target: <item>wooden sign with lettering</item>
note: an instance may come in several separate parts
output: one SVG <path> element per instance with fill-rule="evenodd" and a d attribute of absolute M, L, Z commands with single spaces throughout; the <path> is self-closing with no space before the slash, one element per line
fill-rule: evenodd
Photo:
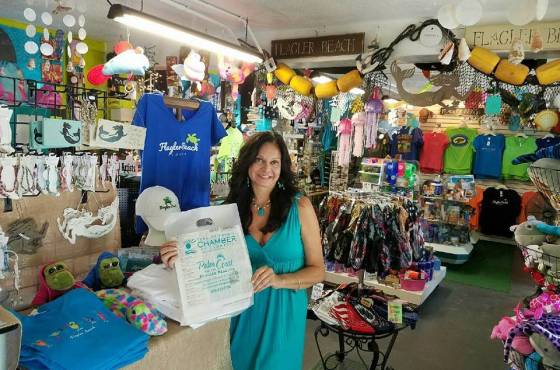
<path fill-rule="evenodd" d="M 483 108 L 471 109 L 455 107 L 442 107 L 440 110 L 440 114 L 443 115 L 454 115 L 475 116 L 480 116 L 484 115 L 484 110 Z"/>
<path fill-rule="evenodd" d="M 487 48 L 491 50 L 510 50 L 513 41 L 517 38 L 522 40 L 526 50 L 530 50 L 531 39 L 538 30 L 543 41 L 543 50 L 560 50 L 560 22 L 547 22 L 545 23 L 532 23 L 524 26 L 504 25 L 477 26 L 473 27 L 467 27 L 465 37 L 469 46 L 479 46 Z"/>
<path fill-rule="evenodd" d="M 353 55 L 362 53 L 364 48 L 364 33 L 357 33 L 353 34 L 337 35 L 294 39 L 271 40 L 271 50 L 273 58 L 279 59 L 292 58 L 298 58 L 324 56 Z"/>

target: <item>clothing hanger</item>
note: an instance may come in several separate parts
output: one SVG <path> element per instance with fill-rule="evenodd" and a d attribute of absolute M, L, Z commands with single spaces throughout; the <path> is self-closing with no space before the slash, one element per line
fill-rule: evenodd
<path fill-rule="evenodd" d="M 193 110 L 197 110 L 200 106 L 200 101 L 193 99 L 185 99 L 174 97 L 167 96 L 163 96 L 164 104 L 168 107 L 176 109 L 176 116 L 177 120 L 181 121 L 183 120 L 182 113 L 182 109 Z"/>
<path fill-rule="evenodd" d="M 497 189 L 508 190 L 508 187 L 504 184 L 498 184 L 495 188 Z"/>
<path fill-rule="evenodd" d="M 524 133 L 519 133 L 514 136 L 519 137 L 521 137 L 526 139 L 529 137 Z"/>
<path fill-rule="evenodd" d="M 555 135 L 553 133 L 549 133 L 547 134 L 542 138 L 544 139 L 551 138 L 555 138 Z"/>
<path fill-rule="evenodd" d="M 491 126 L 490 127 L 484 134 L 484 135 L 489 136 L 496 136 L 496 132 L 495 134 L 494 128 L 495 127 Z"/>

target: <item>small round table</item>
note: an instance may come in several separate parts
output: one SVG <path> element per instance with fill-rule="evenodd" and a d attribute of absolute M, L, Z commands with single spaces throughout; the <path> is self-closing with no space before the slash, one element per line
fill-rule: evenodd
<path fill-rule="evenodd" d="M 333 370 L 343 361 L 347 354 L 356 351 L 365 368 L 368 368 L 359 351 L 373 353 L 373 359 L 369 366 L 369 370 L 374 370 L 379 369 L 383 370 L 387 369 L 387 363 L 394 344 L 399 332 L 407 327 L 407 325 L 395 325 L 395 329 L 389 332 L 370 334 L 365 334 L 343 329 L 342 327 L 331 325 L 319 319 L 322 324 L 316 328 L 314 335 L 316 343 L 324 370 Z M 324 357 L 319 344 L 319 335 L 326 337 L 331 333 L 338 335 L 339 349 L 337 352 Z M 381 351 L 376 341 L 390 337 L 389 343 L 384 353 Z M 337 357 L 337 362 L 334 367 L 327 367 L 329 359 Z"/>

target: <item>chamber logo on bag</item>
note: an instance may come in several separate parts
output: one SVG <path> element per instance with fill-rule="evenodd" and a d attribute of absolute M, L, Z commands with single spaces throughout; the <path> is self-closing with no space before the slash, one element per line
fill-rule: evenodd
<path fill-rule="evenodd" d="M 175 208 L 177 205 L 173 203 L 170 197 L 167 196 L 163 198 L 163 205 L 160 205 L 160 210 L 166 210 L 171 208 Z"/>
<path fill-rule="evenodd" d="M 194 248 L 193 250 L 192 244 L 188 241 L 185 244 L 185 254 L 194 254 L 195 252 Z"/>
<path fill-rule="evenodd" d="M 184 141 L 180 143 L 174 142 L 170 146 L 168 142 L 161 142 L 159 151 L 162 152 L 164 151 L 168 153 L 169 156 L 175 155 L 176 156 L 181 156 L 185 155 L 189 152 L 198 152 L 198 145 L 200 141 L 196 133 L 187 134 Z"/>

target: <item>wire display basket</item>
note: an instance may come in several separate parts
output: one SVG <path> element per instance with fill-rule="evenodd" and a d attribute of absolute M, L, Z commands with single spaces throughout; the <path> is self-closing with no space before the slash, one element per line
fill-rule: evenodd
<path fill-rule="evenodd" d="M 552 206 L 557 212 L 557 214 L 560 212 L 560 159 L 543 158 L 533 163 L 528 169 L 529 176 L 536 187 L 550 202 Z M 556 224 L 560 221 L 557 216 L 556 219 Z"/>
<path fill-rule="evenodd" d="M 540 249 L 531 247 L 518 246 L 521 250 L 525 265 L 529 268 L 538 269 L 545 277 L 547 283 L 559 286 L 560 284 L 560 257 L 542 252 Z"/>
<path fill-rule="evenodd" d="M 560 370 L 560 367 L 553 365 L 545 365 L 542 361 L 538 361 L 533 358 L 525 356 L 516 351 L 513 348 L 510 352 L 508 360 L 508 364 L 512 369 L 521 370 Z"/>

